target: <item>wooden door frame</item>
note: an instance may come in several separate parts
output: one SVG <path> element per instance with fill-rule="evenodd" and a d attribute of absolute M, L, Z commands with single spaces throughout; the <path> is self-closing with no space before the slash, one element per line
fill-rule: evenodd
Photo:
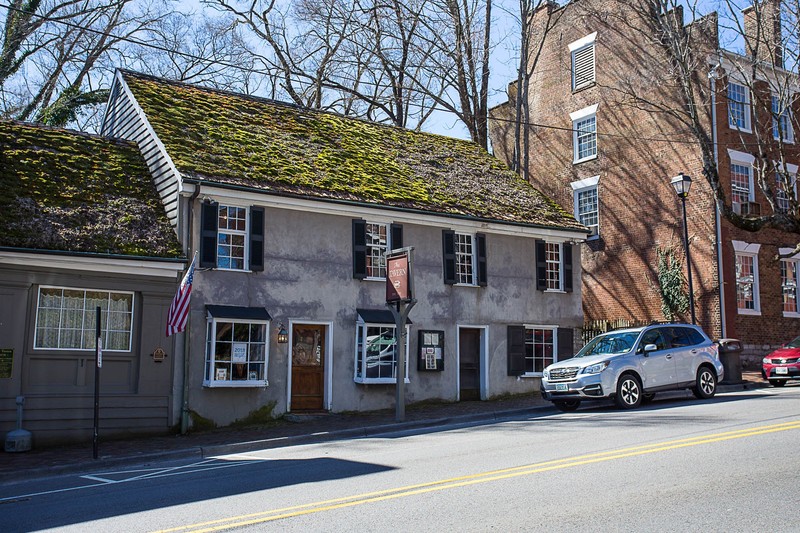
<path fill-rule="evenodd" d="M 489 382 L 488 377 L 488 356 L 489 350 L 488 346 L 489 326 L 485 325 L 479 325 L 457 324 L 456 329 L 456 393 L 457 401 L 460 401 L 460 329 L 475 329 L 480 330 L 480 342 L 479 365 L 480 399 L 485 401 L 488 397 Z"/>
<path fill-rule="evenodd" d="M 292 382 L 292 357 L 293 335 L 294 325 L 320 325 L 325 326 L 326 331 L 324 348 L 325 352 L 324 366 L 323 371 L 324 375 L 323 382 L 323 410 L 330 410 L 332 391 L 332 373 L 333 323 L 332 321 L 321 321 L 297 319 L 289 319 L 288 333 L 289 335 L 287 346 L 287 395 L 286 400 L 287 412 L 291 412 Z"/>

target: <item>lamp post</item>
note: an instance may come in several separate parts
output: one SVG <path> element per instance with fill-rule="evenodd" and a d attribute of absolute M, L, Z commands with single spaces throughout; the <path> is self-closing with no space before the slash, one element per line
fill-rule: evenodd
<path fill-rule="evenodd" d="M 696 324 L 696 320 L 694 299 L 692 278 L 688 232 L 688 227 L 686 205 L 686 201 L 691 185 L 692 181 L 690 177 L 680 173 L 670 181 L 682 203 L 683 213 L 684 237 L 684 244 L 687 267 L 687 274 L 690 309 L 692 324 Z"/>

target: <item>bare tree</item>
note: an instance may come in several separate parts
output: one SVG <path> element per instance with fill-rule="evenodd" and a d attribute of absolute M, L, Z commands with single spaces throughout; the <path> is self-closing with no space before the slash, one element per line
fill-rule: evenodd
<path fill-rule="evenodd" d="M 636 90 L 633 83 L 617 89 L 638 106 L 666 115 L 682 126 L 700 151 L 704 177 L 710 186 L 721 213 L 735 226 L 748 231 L 772 228 L 800 235 L 800 214 L 794 175 L 787 164 L 798 159 L 793 143 L 794 132 L 798 132 L 798 15 L 800 6 L 797 0 L 786 1 L 768 0 L 755 3 L 740 14 L 738 4 L 730 0 L 722 1 L 720 13 L 704 17 L 699 14 L 699 2 L 681 2 L 677 0 L 635 0 L 628 3 L 636 17 L 626 21 L 652 41 L 663 54 L 659 63 L 649 67 L 659 71 L 662 84 L 668 85 L 679 98 L 680 106 L 673 106 L 655 97 L 661 92 Z M 730 121 L 742 151 L 755 155 L 753 166 L 756 183 L 769 204 L 766 209 L 743 208 L 735 187 L 730 195 L 721 181 L 715 150 L 711 106 L 717 98 L 728 103 L 728 116 L 718 117 L 723 121 Z M 724 48 L 737 35 L 745 35 L 744 46 L 732 51 Z M 725 91 L 729 80 L 744 88 L 743 96 Z M 684 7 L 688 12 L 691 24 L 684 24 Z"/>

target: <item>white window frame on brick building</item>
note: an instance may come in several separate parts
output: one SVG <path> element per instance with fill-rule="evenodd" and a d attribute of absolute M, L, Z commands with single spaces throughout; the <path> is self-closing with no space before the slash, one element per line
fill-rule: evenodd
<path fill-rule="evenodd" d="M 597 126 L 596 115 L 599 104 L 595 104 L 569 114 L 572 122 L 573 138 L 573 163 L 577 164 L 586 161 L 592 160 L 597 158 L 598 151 L 597 140 Z"/>
<path fill-rule="evenodd" d="M 755 190 L 753 166 L 755 159 L 753 155 L 734 150 L 728 149 L 730 160 L 731 202 L 733 210 L 740 214 L 748 214 L 750 211 L 750 204 L 754 202 L 755 198 Z"/>
<path fill-rule="evenodd" d="M 751 111 L 750 90 L 746 85 L 737 81 L 729 81 L 727 90 L 729 127 L 747 133 L 752 133 L 751 124 Z"/>
<path fill-rule="evenodd" d="M 790 208 L 791 198 L 797 198 L 797 178 L 798 166 L 793 164 L 787 164 L 784 166 L 779 162 L 774 162 L 775 168 L 776 190 L 775 194 L 776 202 L 776 207 L 778 212 L 787 213 Z M 787 176 L 790 183 L 791 194 L 787 194 L 784 180 Z"/>
<path fill-rule="evenodd" d="M 575 181 L 570 184 L 573 190 L 574 210 L 574 215 L 578 221 L 588 227 L 591 231 L 588 239 L 596 239 L 599 235 L 599 192 L 598 188 L 599 176 L 594 176 L 583 180 Z"/>
<path fill-rule="evenodd" d="M 793 318 L 800 318 L 800 301 L 798 298 L 798 287 L 800 284 L 800 254 L 796 254 L 790 257 L 782 257 L 780 261 L 781 271 L 782 306 L 783 316 Z M 779 248 L 779 255 L 786 256 L 791 253 L 795 248 Z"/>
<path fill-rule="evenodd" d="M 732 241 L 735 254 L 735 272 L 736 290 L 737 312 L 741 315 L 761 315 L 759 281 L 758 256 L 761 244 Z"/>
<path fill-rule="evenodd" d="M 573 92 L 584 88 L 593 86 L 596 80 L 595 59 L 595 41 L 597 36 L 597 32 L 595 32 L 569 44 L 568 47 L 571 54 L 571 84 Z"/>
<path fill-rule="evenodd" d="M 781 140 L 786 143 L 794 143 L 794 138 L 791 116 L 791 110 L 788 104 L 782 104 L 780 96 L 773 94 L 771 98 L 772 123 L 773 127 L 773 138 L 776 140 Z"/>

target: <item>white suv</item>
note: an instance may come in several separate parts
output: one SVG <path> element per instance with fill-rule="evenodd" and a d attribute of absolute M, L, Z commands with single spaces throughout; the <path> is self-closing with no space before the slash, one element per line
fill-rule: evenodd
<path fill-rule="evenodd" d="M 718 346 L 697 326 L 686 324 L 659 324 L 638 328 L 617 330 L 596 336 L 572 358 L 552 364 L 544 370 L 541 385 L 542 396 L 563 411 L 572 411 L 578 408 L 583 399 L 613 398 L 619 408 L 635 408 L 643 401 L 650 401 L 657 391 L 691 389 L 696 397 L 703 399 L 714 397 L 717 382 L 724 378 L 723 367 L 718 354 Z"/>

